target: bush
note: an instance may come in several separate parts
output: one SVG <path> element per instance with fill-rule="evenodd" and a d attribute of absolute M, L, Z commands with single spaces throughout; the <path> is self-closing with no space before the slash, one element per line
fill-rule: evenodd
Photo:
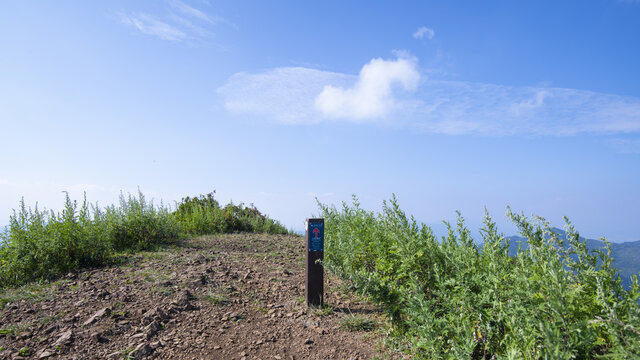
<path fill-rule="evenodd" d="M 155 207 L 152 203 L 147 203 L 140 192 L 137 198 L 130 196 L 126 199 L 121 193 L 119 207 L 111 206 L 103 210 L 93 205 L 91 211 L 85 197 L 80 208 L 65 193 L 65 206 L 62 212 L 45 211 L 27 209 L 23 200 L 20 205 L 20 210 L 13 213 L 8 227 L 0 236 L 3 244 L 0 248 L 0 286 L 18 285 L 35 280 L 43 280 L 82 267 L 97 266 L 107 264 L 117 250 L 140 250 L 179 239 L 179 226 L 164 206 Z"/>
<path fill-rule="evenodd" d="M 19 212 L 14 210 L 9 226 L 0 235 L 0 287 L 18 285 L 35 280 L 46 280 L 74 269 L 108 264 L 118 251 L 139 251 L 178 240 L 183 232 L 190 234 L 208 234 L 238 232 L 255 232 L 284 234 L 289 233 L 280 223 L 261 214 L 256 208 L 231 203 L 221 208 L 211 193 L 205 196 L 183 199 L 174 213 L 162 204 L 156 206 L 151 202 L 147 202 L 143 194 L 138 191 L 138 197 L 120 194 L 119 206 L 112 205 L 102 209 L 96 205 L 88 204 L 85 197 L 80 207 L 65 194 L 65 206 L 63 212 L 40 211 L 36 205 L 34 210 L 25 207 L 24 200 L 20 204 Z"/>
<path fill-rule="evenodd" d="M 362 210 L 355 196 L 352 205 L 343 204 L 341 210 L 319 204 L 325 221 L 325 264 L 328 269 L 351 281 L 360 292 L 367 294 L 384 307 L 391 318 L 397 337 L 411 346 L 406 350 L 418 358 L 555 358 L 637 358 L 640 354 L 640 287 L 636 276 L 630 290 L 624 289 L 612 263 L 608 243 L 604 251 L 587 251 L 586 244 L 567 220 L 568 237 L 562 240 L 543 218 L 529 218 L 509 212 L 509 216 L 529 243 L 529 250 L 519 250 L 515 257 L 509 257 L 507 240 L 498 232 L 495 224 L 487 213 L 482 231 L 483 245 L 476 245 L 459 214 L 456 228 L 449 226 L 448 235 L 437 241 L 430 228 L 407 217 L 400 209 L 395 198 L 384 204 L 382 214 Z"/>
<path fill-rule="evenodd" d="M 148 249 L 157 245 L 173 242 L 180 237 L 181 227 L 164 205 L 154 206 L 153 202 L 147 203 L 143 194 L 139 192 L 137 199 L 130 194 L 126 200 L 121 193 L 119 207 L 111 206 L 107 207 L 104 213 L 97 211 L 97 217 L 106 227 L 110 235 L 114 250 L 124 250 L 128 249 L 141 250 Z"/>
<path fill-rule="evenodd" d="M 201 195 L 198 197 L 189 197 L 183 198 L 181 203 L 177 205 L 177 209 L 173 214 L 176 219 L 181 225 L 183 230 L 192 235 L 198 235 L 222 233 L 245 232 L 253 232 L 277 234 L 288 234 L 287 229 L 277 221 L 271 219 L 264 215 L 252 205 L 246 208 L 243 204 L 236 205 L 232 202 L 224 207 L 220 207 L 218 201 L 214 199 L 215 191 L 206 195 Z"/>

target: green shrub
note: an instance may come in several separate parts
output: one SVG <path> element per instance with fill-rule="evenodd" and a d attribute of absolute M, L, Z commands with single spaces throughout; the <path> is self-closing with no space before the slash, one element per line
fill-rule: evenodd
<path fill-rule="evenodd" d="M 515 258 L 508 255 L 508 241 L 497 231 L 496 226 L 487 213 L 482 231 L 483 246 L 476 245 L 459 214 L 456 228 L 449 226 L 448 235 L 437 240 L 430 228 L 407 217 L 400 209 L 395 198 L 384 204 L 382 213 L 377 214 L 362 210 L 354 196 L 353 205 L 343 204 L 341 210 L 319 204 L 325 221 L 325 264 L 329 270 L 351 281 L 360 292 L 368 294 L 386 310 L 394 324 L 395 334 L 412 345 L 408 350 L 417 358 L 510 358 L 637 358 L 640 354 L 640 287 L 635 276 L 630 290 L 625 290 L 612 265 L 608 245 L 604 251 L 587 251 L 586 244 L 567 220 L 568 238 L 561 239 L 543 218 L 530 218 L 509 212 L 509 216 L 529 243 L 529 250 L 519 250 Z M 570 246 L 562 246 L 566 240 Z"/>
<path fill-rule="evenodd" d="M 119 207 L 111 206 L 107 207 L 104 213 L 97 211 L 99 221 L 103 222 L 110 234 L 112 244 L 115 250 L 123 250 L 130 249 L 139 250 L 148 249 L 156 245 L 169 243 L 178 239 L 181 231 L 180 225 L 164 205 L 154 206 L 152 202 L 148 203 L 140 191 L 137 198 L 129 195 L 127 199 L 121 194 Z"/>
<path fill-rule="evenodd" d="M 252 232 L 278 234 L 287 234 L 288 232 L 286 228 L 278 222 L 267 217 L 252 205 L 246 208 L 243 204 L 236 205 L 232 202 L 223 207 L 220 207 L 218 201 L 214 199 L 215 191 L 206 195 L 201 195 L 198 197 L 189 197 L 183 198 L 181 203 L 178 204 L 176 210 L 173 214 L 176 219 L 181 225 L 183 230 L 192 235 L 198 235 L 222 233 L 247 232 Z"/>
<path fill-rule="evenodd" d="M 110 262 L 116 252 L 128 250 L 138 251 L 169 243 L 179 239 L 182 233 L 195 234 L 208 234 L 238 232 L 254 232 L 286 234 L 287 230 L 280 223 L 261 214 L 256 208 L 231 203 L 221 208 L 211 193 L 205 196 L 184 199 L 173 213 L 162 204 L 156 206 L 147 200 L 139 190 L 138 196 L 120 194 L 119 206 L 111 205 L 103 209 L 95 205 L 88 204 L 85 197 L 80 207 L 65 194 L 65 206 L 62 212 L 40 211 L 36 205 L 34 210 L 25 207 L 24 201 L 21 201 L 19 211 L 14 211 L 8 227 L 0 234 L 0 287 L 18 285 L 35 280 L 45 280 L 78 268 L 104 265 Z"/>
<path fill-rule="evenodd" d="M 40 211 L 37 206 L 32 210 L 25 207 L 24 201 L 21 202 L 19 211 L 14 211 L 7 229 L 0 236 L 3 244 L 0 248 L 0 286 L 23 284 L 30 281 L 47 279 L 81 267 L 99 266 L 110 262 L 115 251 L 122 250 L 138 250 L 177 240 L 180 234 L 179 225 L 164 206 L 157 207 L 146 201 L 140 192 L 137 198 L 130 196 L 126 199 L 121 193 L 119 207 L 111 206 L 103 210 L 94 205 L 90 211 L 86 196 L 80 208 L 65 193 L 65 206 L 62 212 Z"/>

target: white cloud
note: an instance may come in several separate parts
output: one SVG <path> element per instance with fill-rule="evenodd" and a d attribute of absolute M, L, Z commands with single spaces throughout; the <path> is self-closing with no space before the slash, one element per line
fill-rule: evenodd
<path fill-rule="evenodd" d="M 427 39 L 431 39 L 435 36 L 435 32 L 433 29 L 422 26 L 417 31 L 413 33 L 413 37 L 416 39 L 422 39 L 426 37 Z"/>
<path fill-rule="evenodd" d="M 321 121 L 314 105 L 315 97 L 319 95 L 326 84 L 345 85 L 351 82 L 355 77 L 348 75 L 300 67 L 278 68 L 257 74 L 243 73 L 238 73 L 232 76 L 217 92 L 225 98 L 225 108 L 230 112 L 236 114 L 265 116 L 284 123 L 312 123 Z"/>
<path fill-rule="evenodd" d="M 175 41 L 181 41 L 187 39 L 187 34 L 175 26 L 159 20 L 150 15 L 142 13 L 142 14 L 133 15 L 121 14 L 120 19 L 124 24 L 134 26 L 140 31 L 145 34 L 156 36 L 164 40 Z"/>
<path fill-rule="evenodd" d="M 161 39 L 176 42 L 197 43 L 195 42 L 211 39 L 213 36 L 213 27 L 217 24 L 222 23 L 237 28 L 236 25 L 217 15 L 211 14 L 191 6 L 180 0 L 165 0 L 169 6 L 164 13 L 160 14 L 136 13 L 123 13 L 119 14 L 120 21 L 124 24 L 135 28 L 145 34 L 155 36 Z"/>
<path fill-rule="evenodd" d="M 239 73 L 231 77 L 226 84 L 218 89 L 227 109 L 231 114 L 286 123 L 315 123 L 329 121 L 341 121 L 362 122 L 366 121 L 391 122 L 430 133 L 502 135 L 520 134 L 571 135 L 582 133 L 615 134 L 640 133 L 640 99 L 575 89 L 544 87 L 515 87 L 491 84 L 423 79 L 419 81 L 414 61 L 401 58 L 397 60 L 375 59 L 365 65 L 358 76 L 318 70 L 302 67 L 272 69 L 259 73 Z M 393 84 L 410 91 L 398 91 Z"/>
<path fill-rule="evenodd" d="M 422 85 L 419 94 L 424 104 L 414 117 L 420 119 L 415 125 L 428 132 L 452 134 L 475 133 L 494 135 L 527 134 L 560 135 L 574 135 L 580 133 L 628 133 L 640 131 L 640 99 L 573 89 L 528 87 L 515 87 L 454 81 L 429 81 Z"/>
<path fill-rule="evenodd" d="M 188 5 L 181 1 L 177 0 L 171 0 L 167 2 L 174 8 L 185 15 L 189 16 L 208 22 L 212 22 L 211 18 L 207 14 L 202 11 Z"/>
<path fill-rule="evenodd" d="M 420 76 L 416 68 L 415 60 L 410 58 L 400 58 L 396 60 L 386 60 L 377 58 L 364 65 L 354 86 L 347 89 L 330 85 L 324 86 L 323 91 L 315 98 L 315 106 L 323 115 L 333 118 L 344 118 L 358 120 L 380 118 L 389 114 L 396 105 L 392 92 L 392 86 L 397 84 L 406 90 L 415 90 L 417 86 Z"/>

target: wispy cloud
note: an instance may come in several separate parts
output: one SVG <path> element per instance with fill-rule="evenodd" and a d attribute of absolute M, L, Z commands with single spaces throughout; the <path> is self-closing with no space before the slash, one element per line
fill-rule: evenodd
<path fill-rule="evenodd" d="M 234 23 L 218 15 L 205 13 L 205 12 L 194 7 L 188 5 L 181 1 L 177 0 L 169 0 L 168 2 L 170 6 L 185 16 L 193 18 L 211 24 L 224 24 L 232 27 L 238 30 L 238 26 Z M 207 3 L 207 5 L 211 5 Z"/>
<path fill-rule="evenodd" d="M 171 41 L 182 41 L 188 38 L 186 33 L 175 26 L 159 20 L 148 14 L 140 13 L 142 14 L 120 14 L 120 19 L 124 24 L 133 26 L 143 33 L 149 35 L 157 36 L 161 39 Z"/>
<path fill-rule="evenodd" d="M 568 135 L 584 133 L 611 134 L 640 133 L 640 99 L 575 89 L 544 87 L 517 87 L 480 83 L 434 80 L 419 76 L 411 61 L 401 58 L 394 60 L 375 59 L 363 66 L 359 76 L 299 67 L 284 67 L 257 73 L 239 73 L 234 75 L 218 90 L 228 111 L 233 114 L 294 124 L 333 121 L 362 122 L 392 122 L 430 133 L 504 135 L 519 134 Z M 394 88 L 391 84 L 400 84 Z"/>
<path fill-rule="evenodd" d="M 211 17 L 202 11 L 188 5 L 181 1 L 177 0 L 168 0 L 169 5 L 178 11 L 185 15 L 201 20 L 212 23 Z"/>
<path fill-rule="evenodd" d="M 435 35 L 435 31 L 431 28 L 427 28 L 429 27 L 421 26 L 417 31 L 413 33 L 413 37 L 416 39 L 424 39 L 422 38 L 432 39 Z"/>
<path fill-rule="evenodd" d="M 217 24 L 222 23 L 237 28 L 235 24 L 217 15 L 206 12 L 179 0 L 166 0 L 165 2 L 168 6 L 165 12 L 158 14 L 151 14 L 144 12 L 124 12 L 119 14 L 120 20 L 123 24 L 134 27 L 145 34 L 155 36 L 161 39 L 176 42 L 190 42 L 203 41 L 213 37 L 213 27 Z"/>
<path fill-rule="evenodd" d="M 286 67 L 273 69 L 265 72 L 254 74 L 244 72 L 233 75 L 217 92 L 225 98 L 225 108 L 232 113 L 265 116 L 279 122 L 288 123 L 311 123 L 318 122 L 323 120 L 315 107 L 315 99 L 323 90 L 325 85 L 342 86 L 347 86 L 351 84 L 354 77 L 349 75 L 300 67 Z"/>

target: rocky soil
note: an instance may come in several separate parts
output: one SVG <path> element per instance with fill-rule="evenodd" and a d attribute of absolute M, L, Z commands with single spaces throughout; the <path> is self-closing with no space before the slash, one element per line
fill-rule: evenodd
<path fill-rule="evenodd" d="M 283 359 L 374 359 L 401 358 L 383 346 L 386 321 L 377 309 L 348 291 L 345 285 L 329 275 L 325 281 L 326 308 L 307 310 L 304 298 L 305 265 L 303 238 L 294 236 L 239 234 L 196 238 L 163 250 L 133 255 L 118 266 L 72 273 L 53 283 L 0 292 L 0 359 Z M 365 326 L 356 327 L 350 330 L 348 324 L 364 321 Z"/>

